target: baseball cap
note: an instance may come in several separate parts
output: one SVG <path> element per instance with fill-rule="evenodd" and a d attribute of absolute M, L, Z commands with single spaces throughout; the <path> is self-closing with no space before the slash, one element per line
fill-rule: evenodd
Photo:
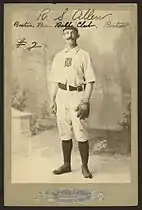
<path fill-rule="evenodd" d="M 63 32 L 66 30 L 73 30 L 77 32 L 78 34 L 78 28 L 74 26 L 67 26 L 63 28 Z"/>

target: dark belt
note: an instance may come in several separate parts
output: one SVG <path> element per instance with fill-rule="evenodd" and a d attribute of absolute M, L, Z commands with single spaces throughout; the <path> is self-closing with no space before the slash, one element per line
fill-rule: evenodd
<path fill-rule="evenodd" d="M 85 85 L 76 86 L 78 87 L 72 86 L 69 85 L 69 91 L 78 91 L 79 92 L 85 90 L 86 85 L 84 84 Z M 64 90 L 67 90 L 67 84 L 58 83 L 58 87 Z"/>

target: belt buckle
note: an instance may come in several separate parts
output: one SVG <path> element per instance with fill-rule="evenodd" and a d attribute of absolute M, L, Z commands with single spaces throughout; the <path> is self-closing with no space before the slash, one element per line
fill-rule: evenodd
<path fill-rule="evenodd" d="M 82 91 L 82 86 L 77 86 L 77 90 L 78 92 Z"/>
<path fill-rule="evenodd" d="M 69 91 L 70 91 L 70 85 L 66 84 L 66 90 Z"/>

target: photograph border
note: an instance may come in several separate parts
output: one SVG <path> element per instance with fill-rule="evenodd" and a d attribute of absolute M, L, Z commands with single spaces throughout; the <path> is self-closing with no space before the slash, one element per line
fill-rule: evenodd
<path fill-rule="evenodd" d="M 15 206 L 20 205 L 20 201 L 21 202 L 19 199 L 19 203 L 15 203 L 17 198 L 16 196 L 16 199 L 13 195 L 11 198 L 10 189 L 12 193 L 13 192 L 16 190 L 17 190 L 17 192 L 22 189 L 22 188 L 26 190 L 29 188 L 28 184 L 23 184 L 26 186 L 17 186 L 21 184 L 13 184 L 16 186 L 15 190 L 13 186 L 11 186 L 10 181 L 9 172 L 4 168 L 5 171 L 4 176 L 4 184 L 5 192 L 4 192 L 6 197 L 5 198 L 5 204 L 10 202 L 11 204 Z M 4 96 L 6 96 L 5 101 L 5 107 L 9 107 L 9 95 L 7 94 L 9 90 L 10 84 L 8 88 L 8 90 L 6 85 L 8 83 L 5 81 L 9 81 L 10 79 L 10 75 L 7 73 L 9 72 L 4 71 L 4 78 L 5 76 L 4 85 Z M 9 128 L 10 124 L 10 118 L 9 120 L 10 113 L 8 109 L 6 109 L 4 110 L 5 122 L 5 129 L 6 129 L 4 133 L 5 134 L 5 138 L 10 138 L 9 134 L 11 133 L 9 131 L 8 133 L 6 127 L 8 126 Z M 42 206 L 47 205 L 47 202 L 43 202 L 43 201 L 35 205 L 38 206 Z M 9 62 L 7 59 L 9 58 L 6 58 L 4 65 L 6 70 L 9 67 L 7 66 Z M 137 187 L 135 190 L 136 194 L 134 192 L 133 196 L 136 196 L 135 198 L 135 202 L 137 206 Z M 54 184 L 48 184 L 53 186 L 52 189 L 56 190 L 61 184 L 55 184 L 57 185 L 53 187 Z M 5 155 L 4 158 L 4 165 L 6 165 L 8 160 L 8 159 L 7 155 Z M 4 147 L 4 153 L 9 155 L 9 149 L 8 151 L 6 147 Z M 30 199 L 27 199 L 27 201 L 26 205 L 27 205 L 31 206 Z M 41 190 L 46 189 L 44 185 L 46 184 L 40 184 L 41 186 Z M 91 206 L 95 206 L 99 206 L 99 203 L 95 202 L 95 205 L 94 205 L 94 201 L 92 205 L 91 203 Z M 36 190 L 38 186 L 38 184 L 34 184 L 33 188 Z M 129 190 L 130 192 L 131 188 L 129 188 L 127 192 L 127 189 L 125 193 L 123 190 L 124 195 L 126 195 Z M 106 206 L 110 203 L 106 202 L 106 204 L 104 201 L 104 205 L 101 204 L 101 206 Z M 7 54 L 8 56 L 9 51 L 8 49 L 5 49 L 6 56 Z M 126 206 L 126 202 L 122 200 L 121 204 Z M 76 184 L 71 184 L 72 188 L 76 187 Z M 135 99 L 137 102 L 137 95 L 135 92 Z M 95 186 L 95 190 L 99 189 L 101 189 L 97 187 L 99 186 Z M 30 193 L 31 198 L 33 197 L 33 193 L 34 192 Z M 133 170 L 137 170 L 137 164 L 134 169 L 133 167 Z M 86 184 L 89 185 L 90 185 L 88 189 L 92 188 L 91 184 Z M 128 200 L 128 206 L 131 206 L 130 202 Z M 114 203 L 113 203 L 108 206 L 113 206 L 114 206 Z M 62 184 L 65 188 L 66 186 L 66 184 Z M 133 55 L 137 57 L 137 53 L 136 51 L 136 55 L 135 54 Z M 137 80 L 136 79 L 136 83 L 135 86 L 137 84 Z M 112 189 L 113 193 L 114 195 L 114 191 Z M 85 203 L 85 205 L 86 207 L 87 203 Z M 137 62 L 134 64 L 137 65 Z M 134 149 L 136 149 L 135 151 L 138 149 L 136 148 Z M 117 189 L 118 191 L 121 189 Z M 90 206 L 89 202 L 88 206 Z M 76 204 L 79 206 L 81 205 Z M 3 18 L 6 19 L 6 18 L 7 17 Z M 136 145 L 135 145 L 136 147 L 138 146 Z M 118 185 L 117 188 L 119 188 Z M 60 206 L 60 204 L 57 205 Z M 67 206 L 67 204 L 64 205 Z M 6 120 L 9 119 L 8 121 Z M 80 184 L 83 185 L 85 184 Z M 97 185 L 99 184 L 94 184 Z M 85 187 L 86 190 L 86 185 Z M 83 205 L 84 207 L 84 204 L 82 204 Z M 51 206 L 53 205 L 48 205 Z M 95 1 L 94 3 L 96 3 Z M 30 4 L 29 2 L 28 4 Z M 137 76 L 136 74 L 135 76 Z M 124 204 L 122 203 L 124 202 Z M 91 6 L 92 8 L 92 5 Z M 126 197 L 125 198 L 126 200 Z M 132 202 L 132 199 L 131 200 Z M 74 207 L 74 204 L 73 205 Z"/>

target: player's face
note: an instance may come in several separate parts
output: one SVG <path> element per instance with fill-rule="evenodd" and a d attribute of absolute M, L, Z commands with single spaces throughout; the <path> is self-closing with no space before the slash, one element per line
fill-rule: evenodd
<path fill-rule="evenodd" d="M 69 29 L 67 31 L 66 29 L 63 33 L 63 36 L 66 42 L 69 43 L 75 43 L 78 37 L 79 37 L 77 32 L 75 30 Z"/>

